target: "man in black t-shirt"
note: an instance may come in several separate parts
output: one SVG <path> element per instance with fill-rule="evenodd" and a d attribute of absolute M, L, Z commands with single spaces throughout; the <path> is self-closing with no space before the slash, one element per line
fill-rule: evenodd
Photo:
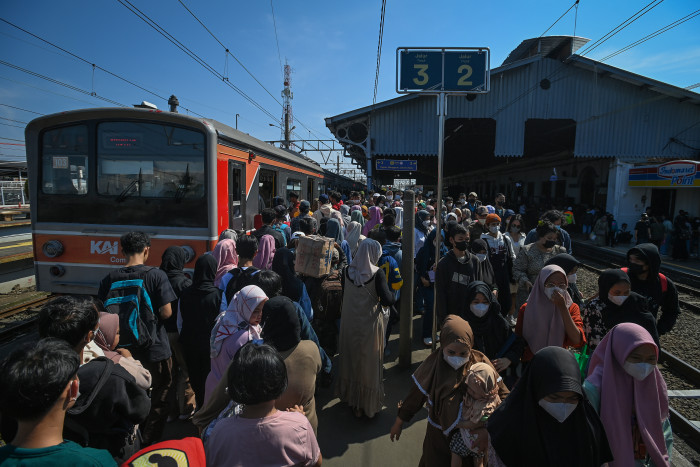
<path fill-rule="evenodd" d="M 144 286 L 150 297 L 154 313 L 157 317 L 157 329 L 153 344 L 147 349 L 130 349 L 135 359 L 140 360 L 143 365 L 151 374 L 152 378 L 151 411 L 141 428 L 144 446 L 160 441 L 167 416 L 167 395 L 172 383 L 172 368 L 171 351 L 164 323 L 172 314 L 171 302 L 177 299 L 166 274 L 161 270 L 154 267 L 147 271 L 144 278 Z M 121 273 L 129 273 L 136 272 L 140 269 L 148 268 L 145 264 L 150 252 L 150 240 L 147 234 L 140 232 L 129 232 L 121 237 L 120 242 L 123 253 L 127 261 L 126 266 L 117 270 Z M 107 275 L 102 281 L 98 292 L 98 299 L 105 300 L 112 284 L 111 276 Z"/>
<path fill-rule="evenodd" d="M 634 230 L 635 237 L 635 241 L 636 245 L 645 243 L 649 243 L 651 239 L 651 232 L 649 218 L 647 213 L 643 213 L 640 220 L 636 224 Z"/>

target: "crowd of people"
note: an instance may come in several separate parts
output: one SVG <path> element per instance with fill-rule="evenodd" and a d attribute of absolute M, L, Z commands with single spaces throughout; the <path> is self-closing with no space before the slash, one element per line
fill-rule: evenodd
<path fill-rule="evenodd" d="M 655 242 L 640 242 L 627 252 L 627 267 L 601 273 L 596 296 L 585 298 L 575 284 L 580 263 L 572 254 L 571 236 L 564 227 L 574 222 L 571 211 L 548 210 L 529 226 L 524 215 L 508 208 L 504 194 L 496 194 L 493 205 L 482 202 L 474 192 L 444 199 L 444 206 L 418 192 L 414 210 L 406 212 L 402 191 L 326 193 L 313 200 L 303 200 L 295 193 L 273 199 L 273 207 L 263 209 L 252 232 L 225 230 L 213 250 L 196 258 L 193 274 L 186 274 L 187 251 L 172 245 L 162 255 L 160 267 L 149 267 L 150 239 L 144 232 L 129 232 L 119 239 L 126 263 L 103 278 L 97 296 L 60 296 L 43 306 L 39 314 L 39 341 L 12 353 L 1 365 L 0 410 L 4 445 L 0 450 L 0 463 L 8 465 L 126 465 L 162 444 L 165 424 L 174 419 L 191 420 L 202 436 L 190 445 L 201 448 L 208 465 L 268 466 L 321 465 L 323 459 L 316 435 L 320 427 L 314 398 L 318 387 L 330 387 L 354 417 L 369 420 L 385 409 L 383 369 L 391 327 L 399 318 L 397 307 L 402 289 L 414 288 L 413 312 L 422 322 L 420 340 L 427 347 L 440 343 L 413 373 L 389 435 L 398 442 L 404 427 L 425 405 L 429 413 L 420 466 L 596 466 L 669 465 L 672 441 L 665 381 L 657 368 L 659 337 L 672 329 L 680 312 L 675 284 L 660 272 L 661 255 Z M 331 239 L 332 257 L 329 273 L 316 277 L 297 273 L 299 245 L 311 237 Z M 401 277 L 402 254 L 413 254 L 413 282 Z M 403 241 L 408 228 L 414 242 Z M 439 326 L 434 335 L 433 315 Z"/>

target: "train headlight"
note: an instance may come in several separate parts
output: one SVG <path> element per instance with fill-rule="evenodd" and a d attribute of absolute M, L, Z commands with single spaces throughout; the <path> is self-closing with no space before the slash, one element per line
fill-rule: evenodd
<path fill-rule="evenodd" d="M 60 265 L 55 265 L 50 267 L 49 271 L 52 276 L 59 277 L 63 276 L 66 272 L 64 267 Z"/>
<path fill-rule="evenodd" d="M 63 254 L 64 248 L 61 242 L 57 240 L 51 240 L 43 244 L 42 249 L 44 255 L 50 258 L 55 258 Z"/>

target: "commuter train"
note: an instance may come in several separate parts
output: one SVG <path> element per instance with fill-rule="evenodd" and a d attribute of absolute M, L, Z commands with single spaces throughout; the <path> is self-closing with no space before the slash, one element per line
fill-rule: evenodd
<path fill-rule="evenodd" d="M 187 269 L 193 268 L 195 258 L 212 249 L 224 229 L 252 230 L 255 216 L 277 196 L 287 197 L 288 191 L 295 191 L 304 199 L 313 199 L 326 190 L 325 181 L 329 174 L 312 160 L 292 151 L 277 148 L 214 120 L 197 118 L 176 113 L 143 108 L 100 108 L 63 112 L 37 118 L 28 124 L 25 131 L 31 200 L 31 214 L 37 289 L 58 293 L 96 293 L 99 282 L 111 269 L 125 263 L 118 237 L 130 230 L 142 230 L 152 237 L 148 264 L 157 266 L 165 249 L 172 245 L 184 246 L 189 255 Z M 353 180 L 331 174 L 333 189 L 352 189 Z"/>

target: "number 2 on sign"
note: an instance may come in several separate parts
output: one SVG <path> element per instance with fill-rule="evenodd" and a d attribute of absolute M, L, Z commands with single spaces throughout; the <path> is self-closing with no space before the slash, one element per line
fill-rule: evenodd
<path fill-rule="evenodd" d="M 414 84 L 421 86 L 427 84 L 429 80 L 429 76 L 426 72 L 428 69 L 428 64 L 414 64 L 414 69 L 418 70 L 417 74 L 422 79 L 414 78 L 413 79 Z"/>
<path fill-rule="evenodd" d="M 459 74 L 466 72 L 464 75 L 459 78 L 458 83 L 459 86 L 470 86 L 473 84 L 472 81 L 466 81 L 472 75 L 473 71 L 471 66 L 467 65 L 461 65 L 457 70 Z"/>

